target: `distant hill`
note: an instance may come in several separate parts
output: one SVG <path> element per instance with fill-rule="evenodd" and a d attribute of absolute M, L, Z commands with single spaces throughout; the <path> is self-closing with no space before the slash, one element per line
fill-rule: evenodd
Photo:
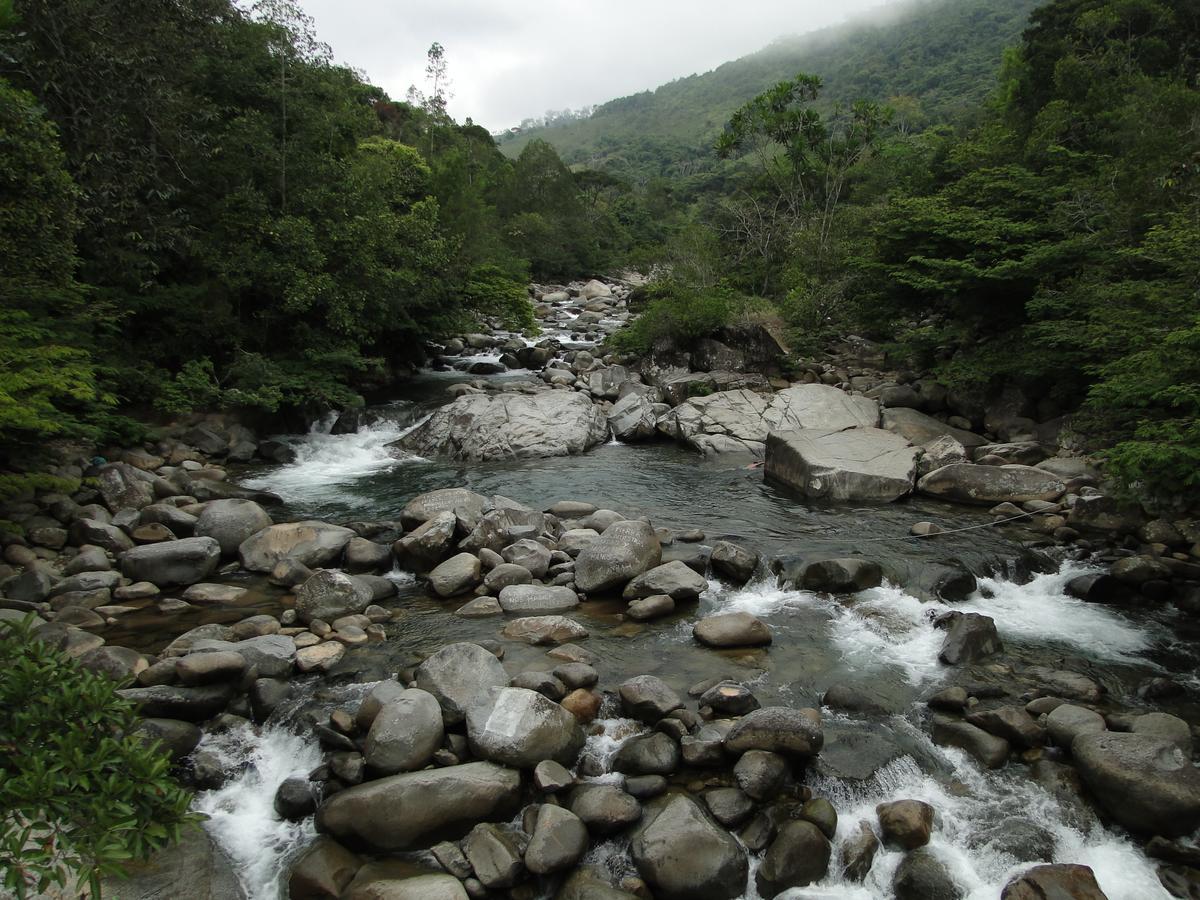
<path fill-rule="evenodd" d="M 604 103 L 588 118 L 553 127 L 537 128 L 501 140 L 501 150 L 514 158 L 531 139 L 541 138 L 553 144 L 567 163 L 607 169 L 638 179 L 658 175 L 685 176 L 711 163 L 713 142 L 734 109 L 767 87 L 802 70 L 822 76 L 825 83 L 823 102 L 831 104 L 865 98 L 885 101 L 904 96 L 907 113 L 931 121 L 952 119 L 977 105 L 993 87 L 1004 49 L 1016 44 L 1030 14 L 1044 0 L 915 0 L 852 23 L 779 40 L 758 52 L 723 65 L 707 73 L 680 78 L 655 89 Z"/>

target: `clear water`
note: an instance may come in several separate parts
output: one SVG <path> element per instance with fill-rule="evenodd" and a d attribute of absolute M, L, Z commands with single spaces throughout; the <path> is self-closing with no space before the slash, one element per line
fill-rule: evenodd
<path fill-rule="evenodd" d="M 877 698 L 889 714 L 827 717 L 827 752 L 835 755 L 837 741 L 867 731 L 895 745 L 891 760 L 864 782 L 808 774 L 807 782 L 836 806 L 844 837 L 884 799 L 927 799 L 940 813 L 932 846 L 973 900 L 996 897 L 1009 877 L 1036 861 L 1016 859 L 981 836 L 1013 816 L 1034 823 L 1052 835 L 1055 861 L 1090 864 L 1111 900 L 1166 897 L 1150 864 L 1130 841 L 1096 822 L 1075 822 L 1015 761 L 999 772 L 986 772 L 960 753 L 934 747 L 922 730 L 923 700 L 961 675 L 936 662 L 943 634 L 930 625 L 931 615 L 950 607 L 923 602 L 890 585 L 842 599 L 781 588 L 765 570 L 752 584 L 735 590 L 714 580 L 697 604 L 683 604 L 672 617 L 641 625 L 623 620 L 621 602 L 588 602 L 575 616 L 591 633 L 583 643 L 599 656 L 600 688 L 611 690 L 633 674 L 655 674 L 682 693 L 693 683 L 722 675 L 750 684 L 763 704 L 813 705 L 833 684 L 851 685 Z M 1022 533 L 984 529 L 922 542 L 907 536 L 910 525 L 925 519 L 956 529 L 990 521 L 981 511 L 923 501 L 869 508 L 813 506 L 764 483 L 760 469 L 702 458 L 671 446 L 605 444 L 580 457 L 533 461 L 462 464 L 408 457 L 386 446 L 441 400 L 452 375 L 422 381 L 425 397 L 394 407 L 392 419 L 353 434 L 332 436 L 326 424 L 291 439 L 299 453 L 296 463 L 245 472 L 243 482 L 284 496 L 284 515 L 342 520 L 395 519 L 406 500 L 423 491 L 458 485 L 544 507 L 559 499 L 585 500 L 673 528 L 702 528 L 708 541 L 732 536 L 770 556 L 819 550 L 878 558 L 999 560 L 1016 558 Z M 1088 673 L 1124 699 L 1145 676 L 1195 668 L 1195 656 L 1174 640 L 1169 614 L 1134 613 L 1077 602 L 1064 594 L 1065 583 L 1088 567 L 1070 561 L 1023 584 L 999 577 L 981 579 L 979 593 L 954 607 L 994 616 L 1012 664 L 1063 667 Z M 208 741 L 251 765 L 237 781 L 200 799 L 216 838 L 233 853 L 251 897 L 275 900 L 282 865 L 312 836 L 309 829 L 275 822 L 269 801 L 282 778 L 314 767 L 320 754 L 283 725 Z M 452 614 L 458 603 L 431 599 L 408 573 L 400 572 L 402 617 L 385 642 L 358 649 L 354 655 L 360 680 L 384 677 L 449 641 L 498 639 L 501 619 L 466 620 Z M 715 652 L 698 646 L 690 628 L 702 614 L 731 610 L 749 611 L 769 623 L 775 638 L 770 649 Z M 887 897 L 899 853 L 881 850 L 866 885 L 846 885 L 836 874 L 802 893 L 806 899 Z M 639 728 L 615 716 L 600 722 L 584 753 L 605 760 Z M 506 642 L 505 668 L 512 674 L 557 665 L 542 649 Z M 626 839 L 597 843 L 587 858 L 618 875 L 631 873 Z M 753 861 L 746 897 L 754 900 Z M 1178 709 L 1194 720 L 1197 709 Z"/>

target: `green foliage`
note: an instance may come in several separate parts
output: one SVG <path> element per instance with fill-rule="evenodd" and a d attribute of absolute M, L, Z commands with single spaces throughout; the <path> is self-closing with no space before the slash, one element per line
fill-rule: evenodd
<path fill-rule="evenodd" d="M 22 897 L 52 886 L 65 887 L 76 877 L 98 897 L 101 877 L 122 873 L 126 862 L 143 858 L 177 840 L 182 827 L 195 820 L 188 810 L 191 796 L 170 778 L 170 757 L 157 746 L 149 747 L 130 733 L 137 721 L 132 705 L 115 694 L 116 683 L 82 669 L 76 663 L 35 638 L 26 624 L 6 623 L 0 627 L 0 654 L 7 668 L 0 685 L 0 845 L 0 868 L 4 873 L 4 887 Z"/>
<path fill-rule="evenodd" d="M 671 278 L 663 278 L 650 283 L 646 289 L 648 303 L 637 320 L 611 337 L 608 342 L 616 351 L 630 353 L 647 353 L 662 341 L 682 346 L 694 339 L 710 335 L 722 327 L 732 323 L 740 312 L 746 308 L 747 302 L 726 285 L 702 286 Z"/>
<path fill-rule="evenodd" d="M 464 302 L 467 310 L 478 316 L 498 317 L 509 330 L 527 333 L 535 333 L 537 328 L 533 307 L 524 281 L 508 276 L 496 266 L 481 266 L 472 271 L 464 287 Z"/>

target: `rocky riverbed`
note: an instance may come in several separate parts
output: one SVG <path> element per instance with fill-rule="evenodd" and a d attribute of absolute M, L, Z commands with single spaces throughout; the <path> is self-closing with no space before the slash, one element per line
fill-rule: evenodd
<path fill-rule="evenodd" d="M 1200 774 L 1195 767 L 1197 531 L 1191 521 L 1154 518 L 1105 494 L 1102 472 L 1072 450 L 1068 424 L 1011 390 L 991 399 L 954 397 L 931 380 L 888 370 L 870 345 L 851 340 L 824 359 L 783 364 L 782 347 L 761 327 L 632 360 L 604 354 L 602 340 L 631 319 L 628 284 L 594 282 L 534 289 L 543 334 L 534 340 L 494 329 L 430 348 L 430 366 L 399 401 L 330 416 L 309 435 L 265 439 L 219 418 L 185 424 L 157 443 L 61 470 L 92 477 L 77 494 L 31 496 L 0 515 L 23 525 L 24 538 L 6 538 L 0 617 L 40 616 L 39 634 L 91 668 L 128 681 L 147 736 L 169 746 L 209 823 L 118 890 L 120 896 L 352 898 L 528 897 L 787 898 L 1188 897 L 1200 889 Z"/>

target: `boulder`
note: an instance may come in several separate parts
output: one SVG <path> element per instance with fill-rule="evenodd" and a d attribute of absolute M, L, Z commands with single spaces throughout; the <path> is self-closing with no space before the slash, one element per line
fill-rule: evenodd
<path fill-rule="evenodd" d="M 881 843 L 867 821 L 859 821 L 858 828 L 842 843 L 840 853 L 843 865 L 843 875 L 849 882 L 863 882 L 869 873 Z"/>
<path fill-rule="evenodd" d="M 755 875 L 755 882 L 759 892 L 763 897 L 772 898 L 790 888 L 803 887 L 823 879 L 827 872 L 832 849 L 829 841 L 817 826 L 807 821 L 788 821 L 780 827 L 776 837 L 769 846 Z"/>
<path fill-rule="evenodd" d="M 442 711 L 438 701 L 432 694 L 420 689 L 407 689 L 383 704 L 373 719 L 363 747 L 364 760 L 371 769 L 384 774 L 391 774 L 423 768 L 441 746 L 444 738 Z"/>
<path fill-rule="evenodd" d="M 114 513 L 121 509 L 132 509 L 139 510 L 154 503 L 155 499 L 154 483 L 156 479 L 146 472 L 126 463 L 117 462 L 101 466 L 95 475 L 97 487 L 108 509 Z"/>
<path fill-rule="evenodd" d="M 521 780 L 519 771 L 486 762 L 474 762 L 460 765 L 401 774 L 367 782 L 341 791 L 328 798 L 317 812 L 318 827 L 335 837 L 352 839 L 382 851 L 396 851 L 427 845 L 440 838 L 461 835 L 480 821 L 505 821 L 515 813 L 519 805 Z"/>
<path fill-rule="evenodd" d="M 1107 727 L 1103 716 L 1092 710 L 1064 702 L 1051 711 L 1046 717 L 1046 730 L 1053 743 L 1063 748 L 1070 749 L 1075 738 L 1083 734 L 1097 733 L 1106 731 Z"/>
<path fill-rule="evenodd" d="M 413 571 L 422 572 L 428 571 L 450 555 L 454 547 L 454 541 L 459 519 L 453 511 L 443 511 L 436 514 L 394 543 L 392 549 L 400 565 Z"/>
<path fill-rule="evenodd" d="M 332 897 L 339 897 L 354 879 L 355 875 L 361 864 L 361 859 L 328 836 L 318 836 L 292 865 L 288 877 L 288 895 L 295 900 L 325 900 Z"/>
<path fill-rule="evenodd" d="M 625 442 L 634 442 L 648 440 L 656 435 L 656 425 L 662 406 L 653 402 L 652 398 L 643 393 L 629 393 L 614 404 L 608 415 L 608 424 L 613 435 L 619 440 Z"/>
<path fill-rule="evenodd" d="M 619 748 L 612 761 L 613 770 L 630 776 L 649 775 L 668 775 L 674 773 L 679 766 L 680 758 L 679 744 L 667 734 L 657 731 L 631 737 Z"/>
<path fill-rule="evenodd" d="M 734 768 L 734 777 L 741 790 L 754 800 L 765 802 L 775 798 L 788 780 L 789 770 L 787 761 L 781 755 L 769 751 L 752 749 L 742 753 Z M 698 732 L 697 737 L 702 737 Z"/>
<path fill-rule="evenodd" d="M 879 804 L 876 809 L 884 842 L 909 851 L 928 844 L 932 832 L 934 817 L 934 810 L 929 804 L 917 800 L 905 799 Z"/>
<path fill-rule="evenodd" d="M 247 670 L 255 670 L 260 678 L 286 677 L 290 675 L 297 652 L 295 641 L 291 636 L 280 634 L 267 634 L 239 641 L 235 643 L 219 639 L 201 638 L 192 642 L 190 649 L 192 653 L 214 653 L 235 652 L 245 660 Z"/>
<path fill-rule="evenodd" d="M 492 689 L 507 686 L 510 679 L 499 661 L 491 652 L 476 644 L 463 642 L 445 646 L 426 659 L 415 671 L 414 678 L 417 687 L 432 694 L 441 706 L 446 724 L 453 725 L 464 721 L 470 705 L 481 697 L 488 697 Z"/>
<path fill-rule="evenodd" d="M 545 875 L 572 868 L 588 848 L 588 831 L 582 820 L 567 809 L 547 803 L 539 806 L 533 830 L 524 858 L 526 867 L 536 875 Z"/>
<path fill-rule="evenodd" d="M 894 873 L 892 884 L 895 900 L 960 900 L 964 896 L 940 859 L 927 848 L 920 848 L 905 855 Z"/>
<path fill-rule="evenodd" d="M 1052 473 L 1034 467 L 1015 465 L 991 466 L 959 463 L 946 466 L 929 473 L 918 481 L 917 488 L 919 492 L 936 498 L 965 503 L 992 505 L 1003 502 L 1022 503 L 1035 500 L 1055 501 L 1065 492 L 1065 483 Z"/>
<path fill-rule="evenodd" d="M 1132 831 L 1174 837 L 1189 834 L 1200 826 L 1200 773 L 1176 743 L 1156 736 L 1132 733 L 1099 732 L 1081 734 L 1074 739 L 1071 749 L 1079 773 L 1092 794 L 1115 821 Z"/>
<path fill-rule="evenodd" d="M 675 560 L 655 567 L 644 572 L 636 577 L 626 585 L 622 596 L 627 600 L 635 600 L 657 595 L 666 595 L 676 602 L 697 599 L 708 587 L 707 580 L 681 561 Z"/>
<path fill-rule="evenodd" d="M 626 520 L 612 523 L 603 533 L 580 552 L 576 560 L 575 578 L 577 587 L 586 594 L 597 594 L 617 589 L 644 572 L 660 564 L 662 555 L 660 542 L 652 526 L 647 522 L 640 520 Z"/>
<path fill-rule="evenodd" d="M 1010 751 L 1010 744 L 1002 738 L 993 735 L 965 721 L 939 715 L 934 717 L 931 737 L 937 745 L 960 748 L 975 758 L 986 767 L 992 769 L 1000 768 L 1006 764 Z"/>
<path fill-rule="evenodd" d="M 328 622 L 346 615 L 362 613 L 373 601 L 373 595 L 369 587 L 357 578 L 337 571 L 322 569 L 316 572 L 295 590 L 295 608 L 298 618 L 305 623 L 318 619 Z"/>
<path fill-rule="evenodd" d="M 550 550 L 538 541 L 526 538 L 517 541 L 502 549 L 501 556 L 505 562 L 518 565 L 528 570 L 533 578 L 540 579 L 545 576 L 550 564 Z"/>
<path fill-rule="evenodd" d="M 238 552 L 243 567 L 255 572 L 270 573 L 281 560 L 290 559 L 312 569 L 329 565 L 340 557 L 346 545 L 356 534 L 350 529 L 315 521 L 303 521 L 269 526 L 252 535 L 239 545 Z"/>
<path fill-rule="evenodd" d="M 969 431 L 948 425 L 929 415 L 910 408 L 887 408 L 882 413 L 882 427 L 901 436 L 913 445 L 928 446 L 944 438 L 948 438 L 965 448 L 973 448 L 987 444 L 986 439 Z"/>
<path fill-rule="evenodd" d="M 635 621 L 646 621 L 668 615 L 675 611 L 675 601 L 666 595 L 656 595 L 630 602 L 626 610 L 626 616 Z"/>
<path fill-rule="evenodd" d="M 799 759 L 809 759 L 817 755 L 824 743 L 819 712 L 813 709 L 796 709 L 785 707 L 764 707 L 750 713 L 738 720 L 725 737 L 724 745 L 727 751 L 734 754 L 742 754 L 749 750 L 764 750 Z"/>
<path fill-rule="evenodd" d="M 503 611 L 516 613 L 539 612 L 558 612 L 573 609 L 580 604 L 575 591 L 567 587 L 560 587 L 524 584 L 504 587 L 499 594 L 499 603 Z"/>
<path fill-rule="evenodd" d="M 728 541 L 717 541 L 713 546 L 710 559 L 713 570 L 718 574 L 727 578 L 738 584 L 744 584 L 752 578 L 759 562 L 759 554 Z"/>
<path fill-rule="evenodd" d="M 551 759 L 565 765 L 572 764 L 583 744 L 584 736 L 575 717 L 560 705 L 534 691 L 516 687 L 498 688 L 472 703 L 466 712 L 467 732 L 472 751 L 477 757 L 519 768 L 532 768 L 544 759 Z"/>
<path fill-rule="evenodd" d="M 990 617 L 975 613 L 956 613 L 950 613 L 940 627 L 947 627 L 947 633 L 938 657 L 941 662 L 948 665 L 971 664 L 1003 650 L 1003 646 L 996 629 L 994 620 Z"/>
<path fill-rule="evenodd" d="M 521 857 L 521 848 L 510 831 L 489 823 L 480 823 L 473 828 L 462 843 L 462 850 L 474 873 L 476 879 L 487 889 L 501 889 L 513 886 L 523 873 L 524 868 Z"/>
<path fill-rule="evenodd" d="M 784 432 L 773 432 L 768 436 L 764 472 L 767 478 L 796 490 L 806 497 L 839 501 L 890 502 L 911 493 L 916 475 L 916 463 L 920 452 L 899 435 L 876 428 L 850 428 L 843 430 L 808 429 Z"/>
<path fill-rule="evenodd" d="M 189 585 L 202 581 L 215 571 L 220 559 L 220 546 L 216 540 L 210 537 L 195 537 L 179 540 L 141 546 L 127 551 L 121 558 L 122 574 L 134 581 L 146 581 L 161 587 L 180 585 Z"/>
<path fill-rule="evenodd" d="M 428 575 L 430 586 L 439 597 L 446 598 L 464 594 L 480 584 L 482 580 L 482 570 L 479 558 L 474 553 L 462 552 L 439 564 Z"/>
<path fill-rule="evenodd" d="M 591 833 L 601 836 L 613 834 L 638 821 L 642 815 L 642 808 L 634 797 L 612 784 L 579 784 L 570 791 L 569 808 L 586 826 Z"/>
<path fill-rule="evenodd" d="M 460 880 L 453 875 L 442 873 L 434 873 L 413 875 L 411 867 L 403 863 L 395 864 L 388 861 L 377 861 L 364 864 L 341 897 L 345 900 L 469 900 L 470 896 Z"/>
<path fill-rule="evenodd" d="M 683 794 L 663 800 L 657 815 L 639 830 L 631 845 L 631 855 L 639 873 L 659 900 L 732 900 L 745 892 L 748 867 L 746 855 L 736 840 L 712 820 L 696 802 Z"/>
<path fill-rule="evenodd" d="M 123 876 L 111 875 L 101 879 L 99 896 L 135 900 L 247 900 L 230 859 L 204 828 L 197 825 L 183 829 L 178 843 L 157 852 L 145 861 L 125 862 Z"/>
<path fill-rule="evenodd" d="M 68 536 L 71 543 L 77 545 L 93 545 L 114 554 L 119 554 L 134 547 L 132 539 L 117 526 L 93 519 L 80 517 L 73 521 L 68 530 Z"/>
<path fill-rule="evenodd" d="M 504 637 L 535 645 L 553 645 L 571 642 L 588 636 L 587 630 L 579 623 L 567 617 L 556 615 L 528 616 L 509 621 L 501 632 Z"/>
<path fill-rule="evenodd" d="M 1010 880 L 1003 889 L 1000 900 L 1107 900 L 1107 896 L 1101 889 L 1091 868 L 1083 865 L 1063 864 L 1037 865 Z"/>
<path fill-rule="evenodd" d="M 136 705 L 143 716 L 153 718 L 176 719 L 188 722 L 201 722 L 221 712 L 232 697 L 232 689 L 228 684 L 191 687 L 164 685 L 119 689 L 118 694 Z"/>
<path fill-rule="evenodd" d="M 449 488 L 437 490 L 419 495 L 408 502 L 401 511 L 399 518 L 405 529 L 412 530 L 442 513 L 453 513 L 464 521 L 468 528 L 473 528 L 480 518 L 487 503 L 487 497 L 463 488 Z"/>
<path fill-rule="evenodd" d="M 743 612 L 735 612 L 709 616 L 699 621 L 693 628 L 693 635 L 697 641 L 711 647 L 720 648 L 766 646 L 772 642 L 771 632 L 766 624 L 749 613 Z"/>
<path fill-rule="evenodd" d="M 530 458 L 560 456 L 579 453 L 609 439 L 608 417 L 586 394 L 559 390 L 548 390 L 531 395 L 506 393 L 494 395 L 464 395 L 438 410 L 427 420 L 395 443 L 399 448 L 427 456 L 441 456 L 474 461 L 508 458 Z"/>
<path fill-rule="evenodd" d="M 853 593 L 881 586 L 883 578 L 882 569 L 878 563 L 860 558 L 846 558 L 819 560 L 805 565 L 800 573 L 798 585 L 801 589 L 818 592 L 839 593 Z"/>
<path fill-rule="evenodd" d="M 620 685 L 618 692 L 624 711 L 630 716 L 648 724 L 653 725 L 672 711 L 683 708 L 683 703 L 679 696 L 664 682 L 655 676 L 641 675 L 627 680 Z"/>
<path fill-rule="evenodd" d="M 243 499 L 223 499 L 211 501 L 205 505 L 194 526 L 194 536 L 213 538 L 217 541 L 224 556 L 234 556 L 241 544 L 254 535 L 273 524 L 270 515 L 256 502 Z"/>

